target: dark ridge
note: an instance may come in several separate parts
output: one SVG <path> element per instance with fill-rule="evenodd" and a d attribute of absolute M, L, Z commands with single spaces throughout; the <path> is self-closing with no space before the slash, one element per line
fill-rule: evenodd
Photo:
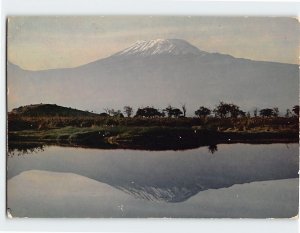
<path fill-rule="evenodd" d="M 55 104 L 31 104 L 33 105 L 28 105 L 19 107 L 14 109 L 10 112 L 10 114 L 21 115 L 19 116 L 38 117 L 50 117 L 54 116 L 71 117 L 95 116 L 99 115 L 97 114 L 86 111 L 79 110 L 68 107 L 59 106 Z"/>

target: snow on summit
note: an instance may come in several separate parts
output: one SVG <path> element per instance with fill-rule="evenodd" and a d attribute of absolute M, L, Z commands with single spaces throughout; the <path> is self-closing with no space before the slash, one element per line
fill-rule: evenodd
<path fill-rule="evenodd" d="M 158 55 L 160 54 L 179 55 L 191 54 L 196 55 L 204 55 L 208 53 L 201 51 L 196 47 L 187 42 L 187 41 L 179 39 L 155 39 L 157 40 L 143 41 L 138 41 L 131 46 L 124 50 L 116 54 L 117 55 L 130 55 L 141 56 Z"/>

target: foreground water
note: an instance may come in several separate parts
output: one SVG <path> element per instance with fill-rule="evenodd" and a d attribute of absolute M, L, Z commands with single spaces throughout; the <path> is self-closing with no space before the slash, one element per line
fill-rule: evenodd
<path fill-rule="evenodd" d="M 239 144 L 223 145 L 207 147 L 183 151 L 156 151 L 88 149 L 51 146 L 19 156 L 17 151 L 13 151 L 8 158 L 7 163 L 8 168 L 7 175 L 7 206 L 13 216 L 20 217 L 190 217 L 251 217 L 258 218 L 275 217 L 292 217 L 298 214 L 298 144 L 269 144 L 261 145 Z"/>

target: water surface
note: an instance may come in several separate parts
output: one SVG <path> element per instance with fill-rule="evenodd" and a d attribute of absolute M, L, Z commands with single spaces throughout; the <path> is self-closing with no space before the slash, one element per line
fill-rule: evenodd
<path fill-rule="evenodd" d="M 182 151 L 156 151 L 88 149 L 52 146 L 24 155 L 18 156 L 11 154 L 8 158 L 8 206 L 14 216 L 47 217 L 196 217 L 291 217 L 297 214 L 298 186 L 298 171 L 298 144 L 269 144 L 261 145 L 239 144 L 221 145 Z M 238 201 L 236 196 L 239 191 L 242 195 Z"/>

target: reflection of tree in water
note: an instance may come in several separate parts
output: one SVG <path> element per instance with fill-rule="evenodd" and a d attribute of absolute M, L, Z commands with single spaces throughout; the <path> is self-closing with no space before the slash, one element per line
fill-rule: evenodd
<path fill-rule="evenodd" d="M 44 149 L 45 145 L 37 143 L 27 143 L 13 144 L 9 143 L 8 146 L 8 156 L 12 157 L 15 156 L 19 156 L 29 154 L 37 153 L 43 151 L 44 151 Z"/>
<path fill-rule="evenodd" d="M 217 151 L 218 151 L 217 145 L 211 145 L 207 147 L 209 148 L 208 149 L 211 154 L 213 154 Z"/>

